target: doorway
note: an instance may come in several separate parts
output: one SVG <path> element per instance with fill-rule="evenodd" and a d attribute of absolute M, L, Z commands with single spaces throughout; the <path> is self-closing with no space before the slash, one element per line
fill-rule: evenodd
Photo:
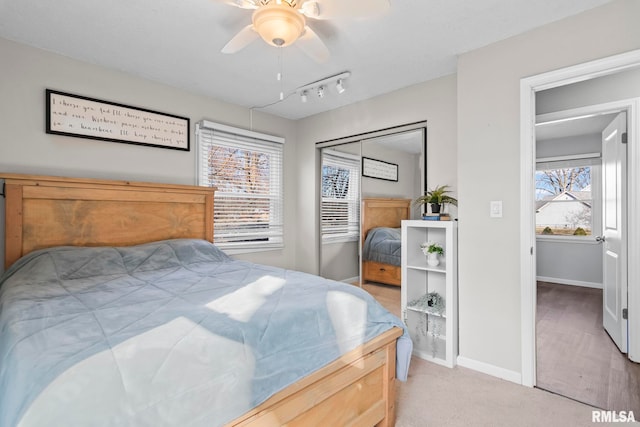
<path fill-rule="evenodd" d="M 640 397 L 635 392 L 640 382 L 640 365 L 630 362 L 626 356 L 627 346 L 626 321 L 621 319 L 619 307 L 626 307 L 626 282 L 615 278 L 626 279 L 626 256 L 626 225 L 623 213 L 626 202 L 625 182 L 607 184 L 609 178 L 624 177 L 625 158 L 612 159 L 612 154 L 627 152 L 621 136 L 625 134 L 627 110 L 617 105 L 606 104 L 537 115 L 536 120 L 536 279 L 536 386 L 602 409 L 640 411 Z M 567 91 L 555 94 L 550 90 L 536 95 L 548 109 L 553 103 L 549 98 L 556 96 L 566 98 Z M 616 245 L 616 236 L 621 237 L 623 244 Z M 614 234 L 608 234 L 613 226 Z"/>
<path fill-rule="evenodd" d="M 640 50 L 627 53 L 527 78 L 521 80 L 521 277 L 521 315 L 522 385 L 536 386 L 536 303 L 537 299 L 536 278 L 536 251 L 534 195 L 535 188 L 534 179 L 535 161 L 536 155 L 535 138 L 536 92 L 554 88 L 563 88 L 574 83 L 582 82 L 640 68 Z M 626 99 L 629 121 L 628 144 L 628 192 L 629 196 L 628 217 L 628 259 L 640 259 L 640 204 L 637 199 L 640 194 L 640 139 L 638 135 L 638 123 L 640 123 L 640 104 L 638 99 Z M 630 337 L 629 344 L 629 358 L 633 361 L 640 361 L 640 315 L 632 310 L 628 317 Z M 640 267 L 631 262 L 628 267 L 628 304 L 632 307 L 640 307 Z"/>

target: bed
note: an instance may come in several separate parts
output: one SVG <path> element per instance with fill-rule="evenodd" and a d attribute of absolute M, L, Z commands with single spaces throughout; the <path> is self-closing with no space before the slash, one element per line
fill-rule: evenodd
<path fill-rule="evenodd" d="M 213 245 L 213 189 L 199 187 L 86 179 L 15 175 L 5 174 L 5 273 L 0 280 L 0 425 L 208 425 L 259 426 L 300 425 L 393 426 L 395 417 L 395 378 L 405 379 L 412 345 L 401 323 L 359 288 L 304 273 L 233 260 Z M 329 330 L 330 341 L 319 341 Z M 268 323 L 249 320 L 268 318 Z"/>
<path fill-rule="evenodd" d="M 393 198 L 364 198 L 362 202 L 361 217 L 362 263 L 363 282 L 374 282 L 397 286 L 401 285 L 400 232 L 401 221 L 410 218 L 411 199 Z"/>

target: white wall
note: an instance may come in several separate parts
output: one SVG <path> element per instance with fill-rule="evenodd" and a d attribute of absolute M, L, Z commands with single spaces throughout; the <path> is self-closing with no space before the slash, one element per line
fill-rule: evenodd
<path fill-rule="evenodd" d="M 318 250 L 319 246 L 318 213 L 318 193 L 309 189 L 319 189 L 318 178 L 319 161 L 315 143 L 409 123 L 427 120 L 427 182 L 432 183 L 449 183 L 454 191 L 457 187 L 456 172 L 456 75 L 450 75 L 406 88 L 362 102 L 300 120 L 298 126 L 297 166 L 299 181 L 297 203 L 299 215 L 299 222 L 296 267 L 300 270 L 314 273 L 318 272 Z"/>
<path fill-rule="evenodd" d="M 116 179 L 187 184 L 195 184 L 195 164 L 194 131 L 196 122 L 204 118 L 243 128 L 250 128 L 249 110 L 112 70 L 77 61 L 0 38 L 0 55 L 2 67 L 0 74 L 0 113 L 1 121 L 0 160 L 0 172 Z M 45 134 L 45 92 L 48 88 L 191 118 L 191 151 L 188 152 Z M 253 116 L 253 130 L 285 137 L 285 249 L 241 256 L 253 261 L 293 268 L 295 259 L 296 231 L 295 197 L 297 189 L 295 176 L 298 172 L 295 167 L 296 159 L 295 122 L 256 112 Z M 0 259 L 4 259 L 4 245 L 0 245 Z M 1 210 L 0 223 L 4 224 L 4 209 Z"/>
<path fill-rule="evenodd" d="M 640 26 L 636 24 L 640 11 L 640 2 L 633 0 L 620 0 L 471 52 L 460 55 L 458 63 L 458 134 L 459 238 L 459 350 L 462 361 L 517 381 L 521 373 L 520 276 L 520 256 L 523 249 L 520 240 L 520 158 L 519 85 L 522 78 L 640 48 Z M 493 200 L 503 200 L 503 218 L 489 218 L 489 203 Z"/>
<path fill-rule="evenodd" d="M 398 165 L 398 182 L 390 181 L 367 177 L 362 176 L 362 198 L 373 197 L 381 197 L 404 198 L 414 199 L 420 195 L 420 187 L 415 184 L 420 182 L 415 180 L 415 176 L 420 174 L 420 170 L 416 167 L 418 162 L 415 158 L 420 156 L 397 150 L 392 150 L 374 142 L 364 141 L 362 145 L 362 156 L 392 163 Z"/>
<path fill-rule="evenodd" d="M 555 283 L 602 288 L 603 273 L 602 264 L 602 245 L 593 242 L 587 243 L 578 243 L 565 241 L 537 239 L 536 243 L 537 247 L 537 272 L 538 280 L 549 281 Z"/>

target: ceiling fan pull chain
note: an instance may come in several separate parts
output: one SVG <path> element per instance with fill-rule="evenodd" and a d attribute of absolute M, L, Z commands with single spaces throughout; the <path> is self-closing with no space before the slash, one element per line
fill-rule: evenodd
<path fill-rule="evenodd" d="M 282 52 L 282 48 L 278 48 L 278 68 L 277 79 L 280 83 L 280 91 L 279 98 L 281 102 L 284 98 L 283 83 L 283 77 L 282 73 L 283 67 Z"/>

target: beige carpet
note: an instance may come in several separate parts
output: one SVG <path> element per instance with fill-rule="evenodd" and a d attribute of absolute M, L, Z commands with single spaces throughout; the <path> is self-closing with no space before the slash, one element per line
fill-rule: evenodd
<path fill-rule="evenodd" d="M 414 356 L 411 361 L 408 382 L 397 382 L 396 416 L 396 427 L 450 427 L 454 426 L 475 427 L 529 427 L 573 427 L 610 425 L 603 423 L 592 423 L 592 410 L 597 408 L 539 389 L 527 387 L 458 366 L 452 369 L 428 362 Z M 366 284 L 362 287 L 369 292 L 384 306 L 393 313 L 400 316 L 400 287 L 371 284 Z M 640 420 L 640 414 L 633 415 Z"/>
<path fill-rule="evenodd" d="M 558 427 L 606 425 L 601 423 L 592 424 L 592 407 L 539 389 L 529 388 L 461 367 L 451 369 L 413 357 L 411 362 L 409 378 L 406 383 L 398 382 L 396 407 L 397 411 L 396 427 L 444 426 L 524 426 Z"/>

